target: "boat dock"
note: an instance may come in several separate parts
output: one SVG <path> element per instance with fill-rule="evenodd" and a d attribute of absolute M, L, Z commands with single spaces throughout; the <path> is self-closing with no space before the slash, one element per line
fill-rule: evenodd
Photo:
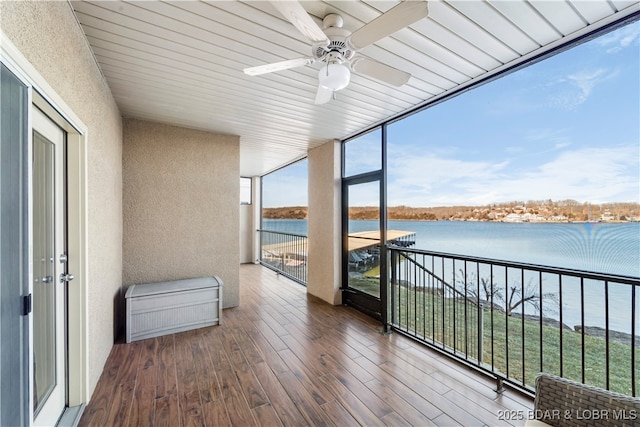
<path fill-rule="evenodd" d="M 284 260 L 287 265 L 299 265 L 307 261 L 308 248 L 307 245 L 307 239 L 294 239 L 294 240 L 263 245 L 262 250 L 263 259 L 273 259 Z M 348 238 L 348 251 L 366 251 L 377 247 L 380 243 L 380 231 L 378 230 L 349 233 Z M 415 232 L 396 230 L 387 230 L 387 242 L 391 243 L 395 245 L 408 247 L 415 244 Z"/>

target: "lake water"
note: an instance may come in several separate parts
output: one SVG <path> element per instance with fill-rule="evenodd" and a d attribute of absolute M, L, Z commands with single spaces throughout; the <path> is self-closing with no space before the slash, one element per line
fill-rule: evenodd
<path fill-rule="evenodd" d="M 440 221 L 389 221 L 387 228 L 415 232 L 417 242 L 413 248 L 508 261 L 520 262 L 635 277 L 640 277 L 640 223 L 519 223 Z M 610 288 L 610 307 L 614 308 L 610 324 L 612 329 L 626 332 L 630 332 L 631 307 L 629 286 L 615 285 Z M 600 285 L 597 289 L 585 288 L 585 324 L 604 327 L 603 301 L 604 295 Z M 579 292 L 575 289 L 564 289 L 563 294 L 563 319 L 570 327 L 580 323 L 579 306 Z M 307 235 L 307 220 L 270 220 L 264 219 L 263 229 L 303 234 Z M 350 221 L 350 231 L 376 230 L 378 221 Z M 640 310 L 640 288 L 636 292 L 636 311 Z M 636 316 L 636 331 L 640 331 L 640 311 Z"/>
<path fill-rule="evenodd" d="M 417 235 L 415 248 L 449 253 L 575 269 L 637 277 L 640 277 L 640 223 L 519 223 L 440 221 L 389 221 L 387 228 L 413 232 Z M 263 229 L 302 234 L 307 234 L 307 220 L 276 220 L 264 219 Z M 350 230 L 355 231 L 373 230 L 378 228 L 377 221 L 351 221 Z"/>

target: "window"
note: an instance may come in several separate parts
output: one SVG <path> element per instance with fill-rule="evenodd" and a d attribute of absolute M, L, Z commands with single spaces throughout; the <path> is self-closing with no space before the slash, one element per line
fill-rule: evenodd
<path fill-rule="evenodd" d="M 635 22 L 390 124 L 387 128 L 387 200 L 389 221 L 406 221 L 388 226 L 417 226 L 417 222 L 409 223 L 405 220 L 426 220 L 416 238 L 416 247 L 445 252 L 635 276 L 639 275 L 638 221 L 640 217 L 640 128 L 639 69 L 638 50 L 640 25 Z M 547 229 L 552 233 L 546 240 L 541 237 Z"/>
<path fill-rule="evenodd" d="M 615 261 L 589 253 L 589 244 L 579 242 L 580 230 L 576 230 L 575 242 L 559 242 L 556 246 L 522 245 L 522 240 L 510 233 L 514 245 L 501 248 L 495 243 L 474 245 L 467 241 L 468 232 L 445 231 L 440 241 L 433 232 L 417 233 L 416 248 L 548 265 L 639 276 L 637 230 L 640 219 L 640 128 L 639 67 L 638 52 L 640 24 L 634 22 L 419 111 L 377 127 L 344 143 L 344 178 L 349 179 L 385 169 L 385 201 L 389 228 L 407 229 L 416 224 L 405 221 L 428 221 L 429 227 L 451 225 L 454 220 L 459 227 L 478 227 L 490 223 L 601 224 L 615 227 L 620 239 L 632 238 L 632 243 L 616 245 L 611 233 L 593 233 L 602 247 L 599 253 L 616 253 Z M 351 208 L 366 202 L 352 199 Z M 485 236 L 488 240 L 497 236 L 489 230 Z M 383 142 L 383 130 L 386 126 L 386 138 Z"/>
<path fill-rule="evenodd" d="M 262 209 L 260 232 L 260 263 L 269 268 L 304 285 L 307 281 L 307 235 L 308 231 L 307 220 L 308 194 L 308 159 L 304 159 L 279 169 L 262 177 L 262 195 L 261 199 Z"/>
<path fill-rule="evenodd" d="M 248 205 L 252 204 L 252 179 L 247 177 L 240 177 L 240 201 L 241 205 Z"/>
<path fill-rule="evenodd" d="M 301 234 L 307 234 L 308 179 L 308 163 L 307 158 L 272 172 L 262 177 L 262 229 Z"/>
<path fill-rule="evenodd" d="M 347 177 L 382 169 L 382 156 L 381 129 L 377 128 L 372 131 L 357 137 L 348 141 L 344 144 L 344 176 Z"/>

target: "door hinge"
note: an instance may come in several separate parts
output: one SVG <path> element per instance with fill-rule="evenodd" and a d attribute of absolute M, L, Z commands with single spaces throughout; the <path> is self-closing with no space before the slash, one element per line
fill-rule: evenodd
<path fill-rule="evenodd" d="M 26 296 L 23 296 L 23 315 L 27 315 L 31 313 L 32 309 L 32 294 L 30 294 Z"/>

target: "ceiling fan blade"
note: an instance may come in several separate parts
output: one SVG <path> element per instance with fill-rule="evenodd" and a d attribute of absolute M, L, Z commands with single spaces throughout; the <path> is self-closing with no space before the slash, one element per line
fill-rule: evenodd
<path fill-rule="evenodd" d="M 316 60 L 313 58 L 296 58 L 298 59 L 287 60 L 279 62 L 246 68 L 243 70 L 245 74 L 252 76 L 260 75 L 273 72 L 280 71 L 307 65 L 313 64 Z"/>
<path fill-rule="evenodd" d="M 405 84 L 412 75 L 408 73 L 366 57 L 357 57 L 352 62 L 351 67 L 355 72 L 374 78 L 388 84 L 399 87 Z"/>
<path fill-rule="evenodd" d="M 273 0 L 271 2 L 276 9 L 288 20 L 304 35 L 315 43 L 329 41 L 326 35 L 322 30 L 315 22 L 298 1 L 289 0 L 283 1 Z"/>
<path fill-rule="evenodd" d="M 414 23 L 428 15 L 428 6 L 427 1 L 423 0 L 419 1 L 408 0 L 402 2 L 359 29 L 352 34 L 350 38 L 351 45 L 357 49 L 361 49 Z"/>
<path fill-rule="evenodd" d="M 318 85 L 318 88 L 315 100 L 315 104 L 323 104 L 327 103 L 332 100 L 333 94 L 333 90 L 325 88 L 325 87 Z"/>

